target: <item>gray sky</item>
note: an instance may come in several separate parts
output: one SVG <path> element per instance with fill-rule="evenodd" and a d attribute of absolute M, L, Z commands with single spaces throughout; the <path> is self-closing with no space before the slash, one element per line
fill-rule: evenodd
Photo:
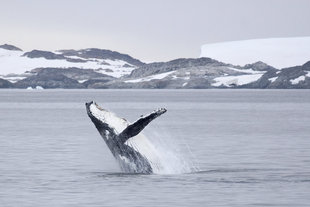
<path fill-rule="evenodd" d="M 207 43 L 257 38 L 303 36 L 310 36 L 310 0 L 49 0 L 0 0 L 0 25 L 1 29 L 0 44 L 8 43 L 13 44 L 25 50 L 38 49 L 46 50 L 67 49 L 77 49 L 93 47 L 109 49 L 125 53 L 146 62 L 170 60 L 181 57 L 199 57 L 201 45 Z"/>

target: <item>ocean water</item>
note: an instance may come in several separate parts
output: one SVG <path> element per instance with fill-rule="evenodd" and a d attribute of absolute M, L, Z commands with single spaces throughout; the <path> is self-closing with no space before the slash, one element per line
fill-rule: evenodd
<path fill-rule="evenodd" d="M 310 90 L 304 90 L 32 90 L 0 90 L 0 207 L 69 206 L 124 206 L 128 207 L 147 206 L 304 206 L 309 206 L 310 200 Z M 131 121 L 135 121 L 141 114 L 146 114 L 159 107 L 166 107 L 168 112 L 151 123 L 143 132 L 159 150 L 170 169 L 159 174 L 146 175 L 138 174 L 123 174 L 119 167 L 86 113 L 85 102 L 94 100 L 100 105 Z"/>

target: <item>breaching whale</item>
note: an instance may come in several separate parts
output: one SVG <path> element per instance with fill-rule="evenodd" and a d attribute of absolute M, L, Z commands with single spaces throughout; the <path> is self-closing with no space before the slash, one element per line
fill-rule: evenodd
<path fill-rule="evenodd" d="M 167 111 L 166 109 L 162 108 L 154 111 L 148 115 L 140 117 L 137 121 L 131 124 L 125 118 L 120 118 L 113 113 L 106 110 L 100 107 L 93 101 L 86 104 L 87 113 L 93 123 L 106 143 L 113 155 L 119 163 L 122 170 L 127 173 L 144 173 L 149 174 L 161 168 L 159 158 L 155 148 L 144 135 L 140 132 L 153 120 Z"/>

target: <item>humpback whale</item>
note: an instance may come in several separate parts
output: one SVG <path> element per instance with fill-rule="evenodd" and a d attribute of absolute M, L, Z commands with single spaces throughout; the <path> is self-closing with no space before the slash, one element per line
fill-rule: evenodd
<path fill-rule="evenodd" d="M 161 168 L 158 154 L 155 148 L 147 138 L 140 132 L 153 120 L 166 112 L 167 110 L 163 108 L 154 111 L 148 115 L 142 116 L 135 122 L 131 124 L 125 119 L 117 116 L 113 113 L 102 108 L 94 102 L 92 101 L 86 104 L 87 114 L 97 129 L 115 158 L 119 163 L 122 170 L 127 173 L 141 173 L 150 174 Z"/>

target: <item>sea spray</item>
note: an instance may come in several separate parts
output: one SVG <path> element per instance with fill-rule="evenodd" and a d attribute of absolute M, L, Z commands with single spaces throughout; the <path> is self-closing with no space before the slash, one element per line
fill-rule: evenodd
<path fill-rule="evenodd" d="M 157 169 L 153 169 L 155 174 L 178 174 L 189 173 L 194 172 L 199 170 L 194 161 L 194 157 L 186 141 L 178 139 L 170 134 L 170 133 L 163 129 L 157 129 L 156 126 L 151 129 L 146 130 L 148 138 L 156 150 L 159 161 L 159 165 Z"/>

